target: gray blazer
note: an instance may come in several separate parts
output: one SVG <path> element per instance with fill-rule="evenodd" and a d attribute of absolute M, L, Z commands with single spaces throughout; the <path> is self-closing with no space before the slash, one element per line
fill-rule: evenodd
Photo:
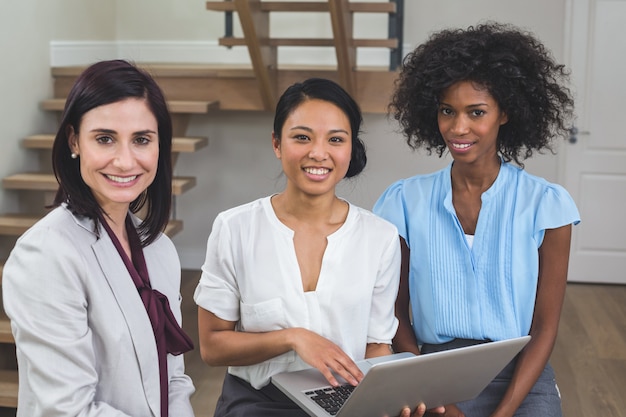
<path fill-rule="evenodd" d="M 96 234 L 91 220 L 75 216 L 63 206 L 53 210 L 19 238 L 5 265 L 2 284 L 4 308 L 11 321 L 12 331 L 15 338 L 19 373 L 18 417 L 57 416 L 111 416 L 160 417 L 160 396 L 159 371 L 156 344 L 149 318 L 135 286 L 119 254 L 102 225 Z M 176 250 L 170 239 L 163 235 L 143 250 L 152 286 L 168 297 L 174 315 L 180 323 L 180 264 Z M 168 355 L 169 387 L 169 416 L 174 417 L 194 416 L 189 399 L 194 390 L 191 379 L 184 374 L 183 356 Z"/>

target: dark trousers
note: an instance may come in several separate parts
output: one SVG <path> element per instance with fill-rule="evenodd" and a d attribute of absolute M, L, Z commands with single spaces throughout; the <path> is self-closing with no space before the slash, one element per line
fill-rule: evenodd
<path fill-rule="evenodd" d="M 224 379 L 222 391 L 221 395 L 217 403 L 214 417 L 308 417 L 308 414 L 301 409 L 283 393 L 271 383 L 258 390 L 254 388 L 247 382 L 237 377 L 227 373 Z"/>
<path fill-rule="evenodd" d="M 514 417 L 562 417 L 561 399 L 552 367 L 548 363 L 537 381 L 516 412 Z M 503 397 L 511 381 L 516 365 L 516 359 L 513 359 L 480 394 L 477 398 L 456 404 L 466 417 L 482 417 L 491 415 Z M 490 341 L 463 339 L 455 339 L 450 342 L 438 345 L 425 344 L 420 351 L 425 354 L 488 342 Z"/>

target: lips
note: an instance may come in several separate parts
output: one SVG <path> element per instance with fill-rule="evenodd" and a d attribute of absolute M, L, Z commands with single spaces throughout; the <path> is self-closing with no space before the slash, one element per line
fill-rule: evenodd
<path fill-rule="evenodd" d="M 469 148 L 474 144 L 472 143 L 459 143 L 451 142 L 450 145 L 450 147 L 456 150 L 464 150 Z"/>
<path fill-rule="evenodd" d="M 330 169 L 326 168 L 314 168 L 306 167 L 308 168 L 304 168 L 304 171 L 312 175 L 325 175 L 329 173 L 330 171 Z"/>
<path fill-rule="evenodd" d="M 107 178 L 111 181 L 122 184 L 130 183 L 131 182 L 138 178 L 138 175 L 129 176 L 125 177 L 116 176 L 107 174 L 105 174 L 106 178 Z"/>

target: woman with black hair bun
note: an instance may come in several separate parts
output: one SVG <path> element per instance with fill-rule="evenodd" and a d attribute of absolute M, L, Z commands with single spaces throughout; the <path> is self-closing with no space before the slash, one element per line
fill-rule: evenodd
<path fill-rule="evenodd" d="M 272 136 L 273 149 L 286 177 L 286 186 L 281 192 L 220 213 L 215 220 L 208 241 L 206 259 L 195 295 L 199 308 L 200 347 L 203 360 L 211 366 L 229 366 L 215 412 L 215 417 L 308 416 L 296 404 L 269 382 L 271 375 L 315 366 L 332 386 L 339 385 L 333 371 L 355 386 L 363 377 L 354 360 L 391 354 L 390 346 L 397 327 L 394 309 L 400 270 L 400 249 L 397 230 L 392 224 L 336 196 L 336 186 L 341 180 L 359 175 L 366 163 L 365 148 L 359 136 L 362 117 L 358 106 L 342 88 L 331 80 L 313 78 L 293 85 L 284 92 L 277 105 Z M 425 410 L 422 404 L 412 415 L 421 417 Z M 411 411 L 406 407 L 401 414 L 408 417 Z"/>

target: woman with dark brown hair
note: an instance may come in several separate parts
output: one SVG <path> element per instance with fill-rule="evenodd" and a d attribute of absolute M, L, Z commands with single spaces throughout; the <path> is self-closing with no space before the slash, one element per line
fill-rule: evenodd
<path fill-rule="evenodd" d="M 115 60 L 93 64 L 79 76 L 69 94 L 53 147 L 53 168 L 59 184 L 53 210 L 20 237 L 5 266 L 3 274 L 4 307 L 10 319 L 16 345 L 19 374 L 18 416 L 79 416 L 193 417 L 189 397 L 195 391 L 190 378 L 184 374 L 183 354 L 194 346 L 180 326 L 180 263 L 175 247 L 163 231 L 169 219 L 172 175 L 171 154 L 172 129 L 170 116 L 161 90 L 150 75 L 128 62 Z"/>

